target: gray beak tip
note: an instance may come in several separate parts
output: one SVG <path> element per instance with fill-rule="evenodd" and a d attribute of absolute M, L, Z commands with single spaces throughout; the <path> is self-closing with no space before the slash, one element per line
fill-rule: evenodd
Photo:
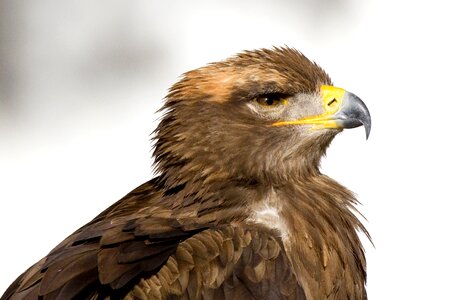
<path fill-rule="evenodd" d="M 366 140 L 368 140 L 370 133 L 371 132 L 366 129 Z"/>
<path fill-rule="evenodd" d="M 367 107 L 363 101 L 358 97 L 352 93 L 346 92 L 344 98 L 344 102 L 342 106 L 340 111 L 335 115 L 340 121 L 343 128 L 352 128 L 362 126 L 365 128 L 366 140 L 368 139 L 370 134 L 371 128 L 371 118 L 370 113 Z"/>
<path fill-rule="evenodd" d="M 370 114 L 369 117 L 369 122 L 365 123 L 364 125 L 363 123 L 366 135 L 366 140 L 368 140 L 371 130 Z"/>

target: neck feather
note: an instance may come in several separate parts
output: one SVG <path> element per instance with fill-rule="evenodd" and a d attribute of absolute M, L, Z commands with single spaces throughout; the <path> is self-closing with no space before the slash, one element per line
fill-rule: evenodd
<path fill-rule="evenodd" d="M 321 174 L 307 181 L 294 183 L 279 192 L 282 203 L 281 213 L 289 230 L 289 236 L 285 240 L 285 246 L 295 270 L 296 276 L 305 288 L 305 293 L 311 297 L 307 299 L 324 299 L 335 292 L 339 299 L 357 299 L 364 294 L 364 288 L 366 277 L 364 251 L 358 236 L 358 231 L 362 231 L 370 238 L 366 230 L 354 213 L 357 202 L 352 193 L 333 180 Z"/>

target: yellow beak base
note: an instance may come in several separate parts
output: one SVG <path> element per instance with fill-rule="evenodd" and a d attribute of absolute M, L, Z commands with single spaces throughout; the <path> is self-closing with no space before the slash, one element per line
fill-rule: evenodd
<path fill-rule="evenodd" d="M 355 95 L 341 88 L 324 85 L 320 89 L 321 98 L 322 98 L 323 113 L 319 115 L 311 116 L 296 120 L 285 121 L 281 121 L 273 123 L 272 126 L 296 125 L 309 124 L 314 125 L 311 129 L 336 128 L 352 128 L 364 125 L 366 133 L 366 137 L 368 138 L 371 127 L 371 119 L 369 111 L 363 101 Z"/>
<path fill-rule="evenodd" d="M 324 113 L 320 115 L 312 116 L 303 118 L 298 120 L 288 121 L 282 121 L 271 124 L 274 126 L 292 125 L 309 124 L 314 124 L 316 129 L 323 128 L 340 128 L 332 117 L 339 109 L 341 105 L 345 93 L 344 89 L 331 86 L 322 85 L 320 89 L 322 100 L 322 104 L 324 109 Z"/>

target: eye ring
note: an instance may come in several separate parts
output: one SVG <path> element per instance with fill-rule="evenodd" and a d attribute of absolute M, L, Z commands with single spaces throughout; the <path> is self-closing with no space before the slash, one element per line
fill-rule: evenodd
<path fill-rule="evenodd" d="M 284 95 L 276 93 L 272 93 L 274 94 L 267 94 L 261 95 L 255 98 L 254 101 L 259 105 L 263 107 L 270 108 L 278 107 L 278 106 L 282 105 L 286 105 L 287 103 L 286 97 Z"/>

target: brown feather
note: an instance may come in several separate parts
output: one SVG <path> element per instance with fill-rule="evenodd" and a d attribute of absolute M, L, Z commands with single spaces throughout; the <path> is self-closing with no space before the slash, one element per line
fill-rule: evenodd
<path fill-rule="evenodd" d="M 70 259 L 62 260 L 57 261 L 56 263 L 52 264 L 45 270 L 45 274 L 40 285 L 40 293 L 44 295 L 49 293 L 57 289 L 74 278 L 79 276 L 85 273 L 89 273 L 93 270 L 96 271 L 97 257 L 97 251 L 93 251 L 89 252 L 84 252 L 80 254 L 71 256 Z"/>
<path fill-rule="evenodd" d="M 155 132 L 154 154 L 156 178 L 138 187 L 60 243 L 43 259 L 20 276 L 2 296 L 1 300 L 14 299 L 284 299 L 366 299 L 365 284 L 366 274 L 364 253 L 357 232 L 367 233 L 353 211 L 357 202 L 352 193 L 319 171 L 320 160 L 338 130 L 328 129 L 312 136 L 306 127 L 270 127 L 274 120 L 273 114 L 257 113 L 250 108 L 255 98 L 270 94 L 279 94 L 293 102 L 302 99 L 316 99 L 321 85 L 331 85 L 331 80 L 323 70 L 296 50 L 289 48 L 275 48 L 244 52 L 226 60 L 185 73 L 179 82 L 173 85 L 165 100 L 163 117 Z M 254 213 L 268 198 L 276 207 L 283 228 L 259 222 Z M 311 101 L 302 106 L 306 110 L 310 109 Z"/>

